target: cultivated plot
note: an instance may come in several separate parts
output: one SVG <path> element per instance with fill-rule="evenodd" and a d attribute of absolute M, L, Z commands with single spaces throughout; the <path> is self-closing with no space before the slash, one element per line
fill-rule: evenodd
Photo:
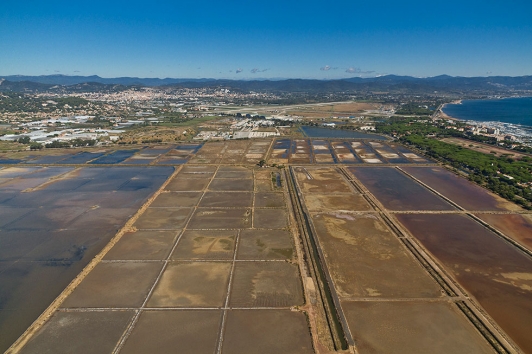
<path fill-rule="evenodd" d="M 210 142 L 203 145 L 199 150 L 194 157 L 191 158 L 190 162 L 197 164 L 219 164 L 222 160 L 223 155 L 227 149 L 227 144 L 224 142 Z"/>
<path fill-rule="evenodd" d="M 288 217 L 287 213 L 285 209 L 259 209 L 255 208 L 253 218 L 253 228 L 274 229 L 282 229 L 288 227 Z"/>
<path fill-rule="evenodd" d="M 210 178 L 203 177 L 201 178 L 181 178 L 181 175 L 178 176 L 180 177 L 173 180 L 166 186 L 166 190 L 171 191 L 181 191 L 185 192 L 194 191 L 202 191 L 210 182 Z"/>
<path fill-rule="evenodd" d="M 59 313 L 77 308 L 75 313 L 89 313 L 96 307 L 100 313 L 112 313 L 123 308 L 134 308 L 141 312 L 129 328 L 117 327 L 118 332 L 126 333 L 123 343 L 118 342 L 121 336 L 114 336 L 114 344 L 121 353 L 154 352 L 171 350 L 177 346 L 183 352 L 252 352 L 266 348 L 289 353 L 312 352 L 312 344 L 305 315 L 290 308 L 304 304 L 303 291 L 298 266 L 294 264 L 295 256 L 291 232 L 275 228 L 287 228 L 288 220 L 285 199 L 281 189 L 276 192 L 254 192 L 253 171 L 236 166 L 228 166 L 212 169 L 208 166 L 193 165 L 181 171 L 162 193 L 153 202 L 136 221 L 133 228 L 122 237 L 65 301 Z M 244 191 L 232 191 L 241 181 L 250 181 Z M 258 173 L 258 180 L 271 181 L 271 173 Z M 183 191 L 183 181 L 196 191 Z M 245 309 L 242 314 L 232 315 L 239 308 Z M 240 327 L 250 321 L 246 329 Z M 45 337 L 51 334 L 39 332 Z"/>
<path fill-rule="evenodd" d="M 257 208 L 281 208 L 285 206 L 284 197 L 282 193 L 255 193 L 255 197 L 254 206 Z"/>
<path fill-rule="evenodd" d="M 328 210 L 351 211 L 367 211 L 374 210 L 363 196 L 359 194 L 351 193 L 329 195 L 327 194 L 305 194 L 305 203 L 309 211 L 316 212 Z"/>

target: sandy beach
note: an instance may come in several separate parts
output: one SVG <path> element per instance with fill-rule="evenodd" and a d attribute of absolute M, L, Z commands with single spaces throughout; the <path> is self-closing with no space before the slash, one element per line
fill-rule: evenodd
<path fill-rule="evenodd" d="M 461 104 L 462 100 L 456 100 L 458 101 L 453 101 L 453 102 L 442 105 L 442 106 L 439 110 L 439 117 L 445 119 L 460 121 L 460 119 L 447 115 L 443 110 L 447 104 Z"/>

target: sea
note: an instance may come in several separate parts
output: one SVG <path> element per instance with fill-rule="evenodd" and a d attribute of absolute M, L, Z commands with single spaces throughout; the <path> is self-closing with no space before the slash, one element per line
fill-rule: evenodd
<path fill-rule="evenodd" d="M 446 104 L 442 111 L 449 116 L 463 120 L 481 122 L 500 122 L 532 128 L 532 97 L 520 97 L 516 98 L 491 99 L 481 100 L 464 100 L 458 104 Z"/>

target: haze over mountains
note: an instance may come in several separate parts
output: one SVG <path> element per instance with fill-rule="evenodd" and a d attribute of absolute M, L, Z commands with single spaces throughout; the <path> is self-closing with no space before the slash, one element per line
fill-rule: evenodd
<path fill-rule="evenodd" d="M 37 76 L 11 75 L 13 76 L 0 76 L 0 91 L 42 91 L 58 89 L 71 89 L 75 91 L 82 89 L 102 89 L 117 85 L 124 86 L 166 86 L 198 88 L 203 87 L 222 87 L 241 90 L 291 92 L 303 91 L 308 92 L 370 91 L 386 91 L 410 93 L 424 93 L 436 91 L 445 92 L 470 92 L 477 91 L 497 93 L 506 93 L 516 91 L 527 91 L 532 90 L 532 76 L 522 76 L 514 77 L 504 76 L 482 77 L 454 77 L 446 75 L 424 78 L 405 76 L 390 75 L 368 78 L 357 77 L 333 80 L 299 79 L 261 80 L 245 80 L 173 78 L 145 78 L 129 77 L 103 78 L 95 75 L 89 76 L 46 75 Z"/>

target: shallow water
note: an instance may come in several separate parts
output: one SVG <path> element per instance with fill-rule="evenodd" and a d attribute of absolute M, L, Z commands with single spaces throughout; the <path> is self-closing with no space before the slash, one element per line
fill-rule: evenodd
<path fill-rule="evenodd" d="M 102 167 L 77 169 L 60 167 L 33 168 L 13 168 L 0 170 L 0 174 L 11 177 L 7 182 L 0 184 L 0 294 L 0 352 L 6 350 L 85 266 L 107 243 L 153 192 L 157 190 L 173 171 L 173 167 Z M 60 176 L 51 182 L 49 178 Z"/>
<path fill-rule="evenodd" d="M 354 174 L 377 199 L 382 203 L 384 207 L 390 210 L 452 210 L 455 208 L 441 198 L 437 196 L 401 172 L 394 168 L 388 167 L 372 167 L 362 168 L 348 167 L 349 171 Z"/>

